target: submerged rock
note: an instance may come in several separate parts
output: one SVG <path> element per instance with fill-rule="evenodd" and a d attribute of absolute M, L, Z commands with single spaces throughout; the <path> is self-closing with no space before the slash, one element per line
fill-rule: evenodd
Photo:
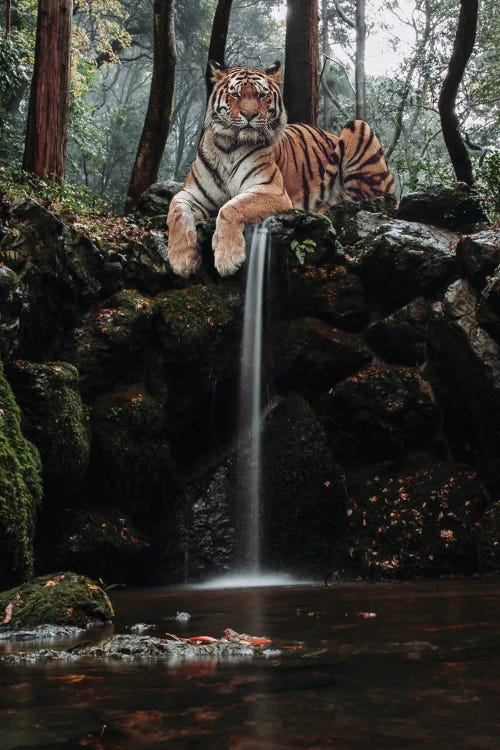
<path fill-rule="evenodd" d="M 412 449 L 428 447 L 433 441 L 438 423 L 438 414 L 431 386 L 418 374 L 407 368 L 399 368 L 382 365 L 373 365 L 348 378 L 333 388 L 320 399 L 319 408 L 323 423 L 328 431 L 336 455 L 348 465 L 358 466 L 372 461 L 390 458 Z"/>
<path fill-rule="evenodd" d="M 25 629 L 47 624 L 84 627 L 97 622 L 107 622 L 113 618 L 114 614 L 112 606 L 106 593 L 90 579 L 72 572 L 64 572 L 42 576 L 11 590 L 0 592 L 0 613 L 4 613 L 12 604 L 9 620 L 5 624 L 10 629 Z"/>
<path fill-rule="evenodd" d="M 24 580 L 33 573 L 33 552 L 32 547 L 37 511 L 42 501 L 41 468 L 38 450 L 26 440 L 21 431 L 21 415 L 0 363 L 0 587 L 9 586 Z"/>
<path fill-rule="evenodd" d="M 449 186 L 439 185 L 433 185 L 421 191 L 408 194 L 401 199 L 397 213 L 397 218 L 413 221 L 421 222 L 454 230 L 465 231 L 473 231 L 479 227 L 484 227 L 490 223 L 482 207 L 478 193 L 474 189 L 463 183 L 457 183 Z"/>

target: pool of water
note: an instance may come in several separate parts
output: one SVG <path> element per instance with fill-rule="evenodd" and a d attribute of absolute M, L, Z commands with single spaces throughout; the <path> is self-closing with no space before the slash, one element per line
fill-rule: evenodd
<path fill-rule="evenodd" d="M 165 662 L 82 661 L 16 666 L 0 663 L 0 750 L 28 748 L 87 748 L 116 750 L 216 748 L 238 750 L 304 748 L 346 750 L 397 750 L 425 748 L 429 750 L 496 750 L 500 745 L 498 710 L 499 581 L 466 579 L 402 583 L 352 583 L 329 587 L 309 585 L 231 589 L 158 588 L 114 591 L 112 597 L 117 613 L 114 632 L 122 632 L 138 621 L 157 626 L 156 634 L 220 635 L 226 627 L 251 634 L 269 636 L 282 653 L 253 659 L 218 662 L 207 657 L 169 665 Z M 0 650 L 23 650 L 48 644 L 10 644 L 0 644 Z M 190 612 L 191 620 L 184 623 L 172 619 L 177 612 Z"/>

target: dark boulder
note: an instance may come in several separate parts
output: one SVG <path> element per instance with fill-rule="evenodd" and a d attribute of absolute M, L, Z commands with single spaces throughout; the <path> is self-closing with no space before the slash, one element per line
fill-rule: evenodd
<path fill-rule="evenodd" d="M 500 229 L 490 229 L 468 236 L 462 238 L 457 246 L 457 257 L 461 273 L 475 285 L 484 286 L 488 276 L 493 273 L 495 269 L 500 263 Z"/>
<path fill-rule="evenodd" d="M 359 466 L 369 462 L 391 458 L 402 454 L 407 450 L 427 447 L 433 442 L 438 422 L 438 416 L 434 396 L 430 385 L 411 369 L 373 365 L 348 378 L 333 388 L 320 399 L 318 411 L 329 434 L 336 456 L 347 465 Z"/>
<path fill-rule="evenodd" d="M 38 451 L 26 440 L 21 431 L 21 415 L 0 363 L 0 561 L 0 587 L 9 586 L 29 578 L 33 571 L 33 543 L 36 515 L 42 499 L 41 469 Z"/>
<path fill-rule="evenodd" d="M 339 538 L 345 519 L 345 495 L 343 482 L 336 462 L 329 448 L 326 434 L 307 402 L 297 395 L 291 395 L 275 407 L 266 418 L 262 439 L 262 548 L 263 562 L 265 567 L 324 576 L 338 565 L 339 553 Z"/>
<path fill-rule="evenodd" d="M 500 571 L 500 502 L 496 502 L 492 507 L 488 508 L 480 519 L 479 530 L 479 559 L 480 569 L 487 572 Z"/>
<path fill-rule="evenodd" d="M 387 222 L 388 216 L 382 213 L 363 210 L 355 213 L 347 219 L 339 235 L 339 240 L 344 244 L 349 246 L 367 238 L 376 232 L 381 225 Z"/>
<path fill-rule="evenodd" d="M 342 250 L 337 245 L 336 233 L 329 218 L 323 214 L 311 214 L 298 210 L 291 210 L 271 217 L 269 226 L 272 243 L 272 254 L 276 261 L 282 269 L 318 265 L 326 263 L 336 263 L 343 258 Z"/>
<path fill-rule="evenodd" d="M 53 356 L 64 332 L 74 325 L 81 314 L 97 301 L 105 283 L 105 252 L 98 248 L 83 232 L 62 222 L 58 216 L 34 201 L 25 199 L 14 205 L 11 214 L 12 229 L 9 238 L 4 238 L 0 250 L 0 260 L 16 272 L 25 292 L 26 300 L 21 321 L 20 334 L 20 354 L 28 359 Z"/>
<path fill-rule="evenodd" d="M 372 354 L 362 339 L 354 334 L 342 331 L 313 318 L 307 318 L 294 321 L 288 326 L 284 326 L 275 333 L 274 358 L 274 370 L 278 386 L 281 392 L 297 392 L 310 399 L 314 398 L 328 387 L 332 387 L 349 375 L 355 372 L 372 359 Z"/>
<path fill-rule="evenodd" d="M 317 267 L 308 267 L 307 270 L 301 267 L 294 267 L 290 272 L 288 279 L 286 300 L 293 314 L 317 317 L 336 326 L 352 331 L 360 330 L 366 326 L 369 318 L 369 313 L 365 300 L 362 284 L 356 275 L 348 271 L 344 265 L 331 268 Z"/>
<path fill-rule="evenodd" d="M 478 323 L 500 344 L 500 267 L 499 265 L 494 274 L 489 280 L 480 297 L 477 312 Z"/>
<path fill-rule="evenodd" d="M 130 241 L 122 251 L 119 247 L 115 252 L 110 252 L 107 259 L 107 270 L 112 269 L 116 279 L 116 285 L 120 287 L 132 287 L 143 293 L 153 295 L 180 284 L 179 277 L 175 277 L 168 262 L 166 235 L 159 231 L 148 231 L 143 238 Z"/>
<path fill-rule="evenodd" d="M 461 464 L 441 463 L 424 457 L 407 461 L 370 466 L 347 477 L 348 499 L 347 503 L 348 527 L 346 534 L 346 549 L 355 573 L 374 578 L 391 578 L 460 573 L 472 573 L 478 571 L 479 520 L 486 504 L 486 493 L 474 470 Z"/>
<path fill-rule="evenodd" d="M 456 259 L 454 247 L 457 238 L 453 233 L 414 222 L 395 220 L 381 226 L 375 235 L 356 244 L 352 251 L 353 255 L 353 268 L 356 269 L 371 298 L 377 301 L 383 310 L 391 310 L 408 302 L 413 298 L 420 295 L 431 297 L 437 294 L 456 272 Z"/>
<path fill-rule="evenodd" d="M 368 198 L 361 201 L 342 201 L 330 207 L 326 214 L 330 219 L 341 241 L 350 244 L 349 239 L 353 233 L 353 229 L 357 232 L 362 226 L 364 217 L 369 226 L 373 227 L 374 222 L 377 222 L 380 216 L 388 218 L 394 217 L 396 213 L 397 203 L 396 198 L 392 195 Z M 363 216 L 368 213 L 374 214 L 376 218 L 370 219 Z M 363 215 L 359 221 L 356 216 L 360 213 Z"/>
<path fill-rule="evenodd" d="M 85 627 L 100 622 L 109 622 L 114 616 L 113 608 L 106 593 L 92 580 L 72 572 L 62 572 L 43 576 L 35 579 L 16 588 L 0 593 L 0 616 L 11 603 L 12 605 L 11 618 L 8 624 L 9 629 L 29 628 L 49 624 Z"/>
<path fill-rule="evenodd" d="M 154 217 L 160 216 L 165 218 L 165 224 L 171 200 L 182 188 L 182 183 L 171 180 L 172 181 L 161 181 L 153 184 L 140 196 L 135 213 L 139 216 Z"/>
<path fill-rule="evenodd" d="M 155 577 L 150 546 L 142 533 L 138 531 L 125 511 L 110 507 L 105 508 L 67 509 L 60 520 L 60 530 L 57 541 L 51 552 L 51 559 L 47 559 L 47 564 L 55 564 L 64 568 L 72 567 L 79 570 L 86 576 L 112 584 L 138 584 L 151 583 Z"/>
<path fill-rule="evenodd" d="M 437 185 L 430 186 L 421 191 L 408 194 L 401 199 L 397 212 L 397 218 L 409 221 L 415 221 L 459 231 L 475 231 L 488 225 L 489 221 L 481 205 L 480 197 L 476 191 L 464 183 L 457 183 L 449 186 Z"/>
<path fill-rule="evenodd" d="M 390 363 L 414 366 L 424 363 L 426 358 L 427 350 L 428 329 L 433 313 L 432 302 L 422 297 L 417 297 L 404 307 L 397 310 L 387 317 L 379 320 L 372 324 L 366 331 L 366 338 L 377 354 Z"/>

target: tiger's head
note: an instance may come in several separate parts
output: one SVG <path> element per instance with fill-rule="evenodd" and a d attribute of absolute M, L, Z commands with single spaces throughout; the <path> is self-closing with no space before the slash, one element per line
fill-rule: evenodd
<path fill-rule="evenodd" d="M 213 131 L 217 139 L 233 146 L 248 144 L 273 144 L 280 140 L 283 135 L 286 124 L 286 113 L 284 109 L 279 85 L 281 74 L 281 63 L 276 62 L 265 70 L 250 68 L 226 68 L 210 60 L 210 65 L 213 75 L 214 87 L 208 102 L 205 126 Z"/>

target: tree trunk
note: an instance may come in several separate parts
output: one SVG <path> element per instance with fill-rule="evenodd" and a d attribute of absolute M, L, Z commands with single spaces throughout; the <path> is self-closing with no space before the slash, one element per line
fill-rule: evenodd
<path fill-rule="evenodd" d="M 69 101 L 71 49 L 71 36 L 73 5 L 73 0 L 39 0 L 37 22 L 34 71 L 31 86 L 23 166 L 24 170 L 32 172 L 42 179 L 58 180 L 64 177 L 65 167 Z"/>
<path fill-rule="evenodd" d="M 225 52 L 232 2 L 232 0 L 218 0 L 213 23 L 208 55 L 208 61 L 212 60 L 219 63 L 223 66 L 225 65 Z M 212 72 L 207 62 L 206 75 L 207 99 L 209 98 L 213 88 L 212 76 Z"/>
<path fill-rule="evenodd" d="M 365 80 L 365 59 L 366 27 L 365 0 L 356 0 L 356 44 L 355 67 L 356 112 L 356 118 L 366 120 Z"/>
<path fill-rule="evenodd" d="M 154 61 L 149 101 L 143 129 L 130 181 L 125 212 L 128 213 L 134 209 L 140 196 L 157 178 L 169 130 L 173 98 L 176 60 L 173 0 L 154 0 Z"/>
<path fill-rule="evenodd" d="M 11 0 L 6 0 L 5 17 L 5 34 L 7 38 L 10 35 L 11 27 Z"/>
<path fill-rule="evenodd" d="M 460 133 L 460 127 L 455 108 L 457 94 L 468 61 L 472 52 L 476 36 L 478 9 L 478 0 L 461 0 L 457 30 L 452 53 L 448 66 L 448 70 L 441 89 L 438 105 L 443 136 L 454 169 L 458 180 L 473 185 L 473 178 L 472 165 L 467 149 Z"/>
<path fill-rule="evenodd" d="M 286 27 L 284 101 L 289 123 L 300 122 L 316 125 L 318 104 L 318 0 L 287 0 L 287 20 Z"/>

